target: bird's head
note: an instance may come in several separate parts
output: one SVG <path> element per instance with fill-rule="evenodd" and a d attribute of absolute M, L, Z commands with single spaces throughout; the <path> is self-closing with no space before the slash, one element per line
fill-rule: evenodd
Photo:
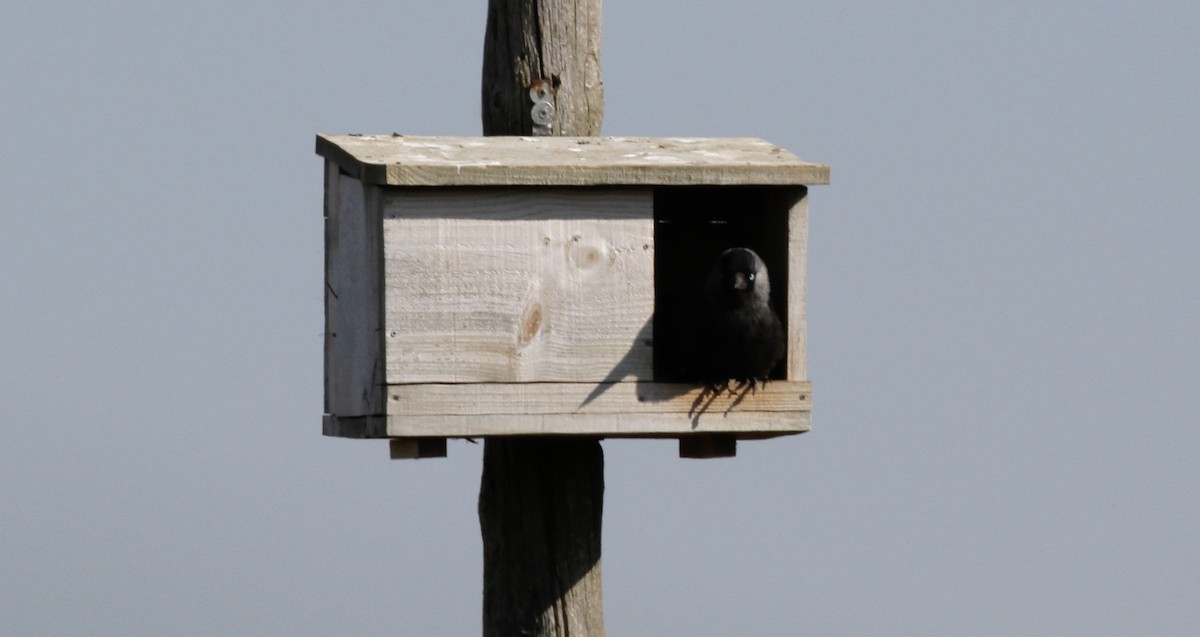
<path fill-rule="evenodd" d="M 766 304 L 769 300 L 770 286 L 766 267 L 762 260 L 752 249 L 738 247 L 729 249 L 720 255 L 706 282 L 707 294 L 714 300 L 722 300 L 738 305 L 746 303 Z"/>

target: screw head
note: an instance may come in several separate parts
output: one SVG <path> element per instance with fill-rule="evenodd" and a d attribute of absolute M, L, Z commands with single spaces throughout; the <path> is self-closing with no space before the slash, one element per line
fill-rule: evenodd
<path fill-rule="evenodd" d="M 531 117 L 534 124 L 541 126 L 548 126 L 552 124 L 555 111 L 554 105 L 549 102 L 536 102 L 531 111 Z"/>

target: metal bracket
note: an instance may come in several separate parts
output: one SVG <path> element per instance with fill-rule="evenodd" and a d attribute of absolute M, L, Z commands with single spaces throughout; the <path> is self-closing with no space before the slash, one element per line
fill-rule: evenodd
<path fill-rule="evenodd" d="M 530 113 L 533 124 L 533 136 L 547 136 L 552 134 L 552 127 L 556 110 L 554 104 L 554 89 L 552 84 L 548 79 L 541 78 L 534 81 L 530 86 L 529 93 L 533 106 Z"/>

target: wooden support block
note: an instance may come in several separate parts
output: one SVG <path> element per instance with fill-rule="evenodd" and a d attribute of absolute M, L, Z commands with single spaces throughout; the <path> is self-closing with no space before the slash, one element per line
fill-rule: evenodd
<path fill-rule="evenodd" d="M 447 443 L 446 438 L 430 437 L 414 437 L 410 438 L 393 438 L 389 440 L 390 459 L 400 459 L 439 458 L 447 456 Z"/>
<path fill-rule="evenodd" d="M 681 458 L 694 458 L 698 459 L 732 457 L 736 456 L 736 447 L 737 441 L 735 436 L 731 434 L 699 434 L 679 438 L 679 454 Z"/>

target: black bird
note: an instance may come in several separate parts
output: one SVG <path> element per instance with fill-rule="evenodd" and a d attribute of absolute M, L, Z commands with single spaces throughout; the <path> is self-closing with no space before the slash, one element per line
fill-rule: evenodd
<path fill-rule="evenodd" d="M 700 382 L 717 391 L 727 389 L 731 381 L 754 390 L 760 380 L 765 382 L 785 353 L 785 338 L 782 324 L 771 303 L 769 278 L 765 264 L 752 249 L 736 247 L 723 251 L 699 287 L 686 294 L 676 307 L 672 333 L 668 335 L 678 363 L 675 369 L 681 379 Z"/>

